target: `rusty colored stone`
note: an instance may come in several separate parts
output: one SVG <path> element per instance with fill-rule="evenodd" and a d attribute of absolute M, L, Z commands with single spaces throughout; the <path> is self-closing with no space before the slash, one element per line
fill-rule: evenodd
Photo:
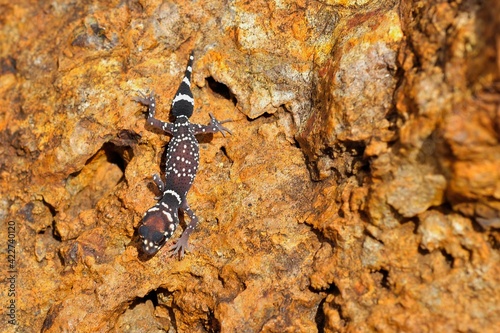
<path fill-rule="evenodd" d="M 16 306 L 18 326 L 3 323 L 6 332 L 375 332 L 496 332 L 500 324 L 500 142 L 500 4 L 496 1 L 347 1 L 213 1 L 37 2 L 25 1 L 0 5 L 0 197 L 1 240 L 8 240 L 8 221 L 15 223 L 17 284 Z M 186 223 L 157 255 L 147 260 L 140 255 L 135 233 L 142 216 L 157 195 L 151 176 L 161 171 L 162 155 L 168 136 L 145 128 L 145 109 L 131 98 L 152 89 L 158 97 L 158 119 L 168 120 L 170 104 L 191 49 L 195 52 L 193 87 L 195 102 L 194 123 L 207 123 L 209 111 L 219 119 L 233 119 L 227 125 L 233 136 L 208 135 L 200 137 L 201 165 L 188 200 L 202 221 L 191 237 L 192 250 L 180 261 L 170 257 L 167 248 L 180 234 Z"/>

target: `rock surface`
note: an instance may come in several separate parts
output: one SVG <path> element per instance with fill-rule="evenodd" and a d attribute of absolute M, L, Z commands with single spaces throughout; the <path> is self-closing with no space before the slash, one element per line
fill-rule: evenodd
<path fill-rule="evenodd" d="M 0 201 L 1 239 L 7 244 L 10 224 L 15 224 L 16 256 L 16 297 L 9 296 L 6 287 L 0 291 L 3 306 L 14 299 L 17 325 L 5 324 L 6 332 L 495 332 L 500 323 L 500 5 L 495 1 L 328 1 L 176 2 L 172 1 L 42 2 L 22 1 L 0 4 Z M 193 89 L 196 104 L 192 122 L 207 124 L 209 111 L 219 119 L 231 119 L 232 136 L 200 136 L 201 166 L 188 200 L 202 221 L 191 237 L 192 251 L 181 261 L 170 257 L 166 247 L 148 261 L 139 255 L 135 231 L 144 212 L 153 204 L 155 193 L 151 175 L 158 172 L 168 136 L 144 129 L 145 109 L 131 98 L 152 89 L 159 98 L 158 118 L 169 120 L 169 105 L 182 76 L 190 50 L 195 50 Z M 3 277 L 9 272 L 6 258 L 2 267 Z"/>

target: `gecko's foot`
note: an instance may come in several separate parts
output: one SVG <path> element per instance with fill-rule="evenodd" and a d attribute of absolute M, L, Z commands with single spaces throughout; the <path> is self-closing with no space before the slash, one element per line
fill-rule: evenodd
<path fill-rule="evenodd" d="M 230 134 L 232 134 L 232 132 L 227 128 L 221 125 L 228 122 L 230 122 L 233 120 L 229 120 L 219 121 L 210 113 L 209 115 L 211 119 L 210 125 L 217 129 L 225 138 L 225 133 L 223 132 L 226 132 Z"/>
<path fill-rule="evenodd" d="M 176 243 L 168 249 L 172 252 L 171 256 L 179 256 L 179 259 L 182 259 L 184 256 L 186 251 L 190 253 L 190 248 L 188 244 L 188 240 L 186 239 L 184 240 L 182 236 L 180 239 L 178 239 Z"/>
<path fill-rule="evenodd" d="M 147 95 L 145 94 L 140 91 L 137 92 L 141 95 L 140 96 L 136 96 L 131 99 L 144 105 L 149 106 L 155 102 L 154 92 L 152 91 L 148 94 Z"/>

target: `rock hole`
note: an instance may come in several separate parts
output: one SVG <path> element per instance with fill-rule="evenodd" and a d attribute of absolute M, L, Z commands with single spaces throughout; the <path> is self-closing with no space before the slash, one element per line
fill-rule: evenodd
<path fill-rule="evenodd" d="M 165 311 L 158 311 L 159 297 L 158 290 L 152 290 L 143 297 L 137 297 L 131 302 L 129 306 L 121 315 L 117 320 L 114 327 L 117 332 L 140 332 L 161 331 L 165 332 L 170 331 L 171 327 L 173 326 L 170 313 L 165 316 Z"/>
<path fill-rule="evenodd" d="M 427 249 L 420 247 L 419 246 L 417 250 L 420 255 L 425 256 L 430 254 L 430 251 Z"/>
<path fill-rule="evenodd" d="M 54 206 L 53 206 L 49 203 L 43 199 L 42 200 L 42 204 L 49 210 L 52 217 L 51 230 L 51 234 L 54 239 L 59 242 L 63 241 L 62 240 L 60 236 L 56 231 L 55 222 L 55 217 L 57 214 L 57 212 Z"/>
<path fill-rule="evenodd" d="M 315 321 L 318 329 L 318 333 L 324 333 L 325 331 L 325 320 L 326 322 L 325 315 L 323 310 L 323 306 L 325 302 L 325 298 L 320 301 L 315 317 Z"/>
<path fill-rule="evenodd" d="M 443 255 L 446 261 L 446 262 L 451 269 L 452 267 L 453 269 L 454 265 L 455 258 L 450 254 L 443 249 L 440 249 L 441 254 Z"/>
<path fill-rule="evenodd" d="M 225 99 L 229 100 L 235 105 L 237 104 L 237 100 L 235 96 L 226 85 L 222 83 L 217 81 L 212 77 L 211 76 L 206 78 L 206 82 L 209 88 L 216 94 L 224 98 Z"/>
<path fill-rule="evenodd" d="M 220 149 L 223 154 L 232 165 L 233 163 L 233 161 L 229 156 L 225 147 L 223 145 Z"/>
<path fill-rule="evenodd" d="M 221 325 L 220 323 L 215 316 L 212 310 L 210 309 L 208 314 L 206 322 L 204 324 L 206 331 L 210 333 L 216 333 L 221 332 Z"/>
<path fill-rule="evenodd" d="M 338 287 L 337 287 L 333 282 L 325 292 L 328 294 L 333 294 L 331 295 L 337 296 L 341 295 L 341 293 Z"/>
<path fill-rule="evenodd" d="M 117 146 L 110 142 L 108 142 L 103 145 L 102 149 L 106 157 L 108 163 L 116 165 L 120 169 L 123 174 L 124 172 L 129 160 L 126 160 L 124 157 L 128 152 L 126 148 Z"/>
<path fill-rule="evenodd" d="M 389 271 L 386 269 L 382 268 L 375 272 L 375 274 L 379 275 L 380 278 L 375 279 L 378 280 L 379 280 L 380 285 L 384 288 L 386 289 L 390 289 L 390 284 L 388 279 L 389 275 Z"/>
<path fill-rule="evenodd" d="M 127 131 L 123 131 L 118 134 L 118 139 L 105 143 L 102 148 L 106 155 L 108 162 L 117 165 L 124 174 L 125 168 L 134 156 L 133 150 L 132 146 L 136 144 L 139 141 L 140 137 L 138 134 L 131 132 Z"/>
<path fill-rule="evenodd" d="M 149 300 L 152 302 L 155 307 L 158 306 L 158 298 L 157 291 L 155 290 L 151 290 L 150 292 L 143 297 L 138 297 L 133 300 L 129 307 L 129 309 L 132 309 L 139 304 L 145 303 Z"/>
<path fill-rule="evenodd" d="M 317 325 L 318 332 L 325 332 L 325 326 L 329 326 L 326 321 L 325 310 L 325 302 L 327 307 L 334 310 L 338 313 L 341 325 L 349 320 L 342 314 L 342 309 L 340 305 L 334 301 L 336 299 L 331 299 L 327 304 L 326 300 L 326 296 L 324 299 L 320 301 L 315 317 L 315 321 Z M 326 292 L 328 294 L 332 294 L 336 296 L 341 295 L 339 290 L 333 283 Z"/>

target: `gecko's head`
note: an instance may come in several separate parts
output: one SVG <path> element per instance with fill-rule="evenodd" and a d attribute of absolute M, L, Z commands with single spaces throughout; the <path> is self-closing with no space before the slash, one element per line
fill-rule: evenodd
<path fill-rule="evenodd" d="M 173 219 L 177 220 L 177 217 L 172 215 L 165 210 L 160 210 L 158 206 L 154 206 L 146 213 L 138 230 L 138 234 L 140 238 L 143 252 L 147 255 L 151 256 L 157 253 L 165 243 L 172 235 L 176 228 L 177 224 Z"/>

